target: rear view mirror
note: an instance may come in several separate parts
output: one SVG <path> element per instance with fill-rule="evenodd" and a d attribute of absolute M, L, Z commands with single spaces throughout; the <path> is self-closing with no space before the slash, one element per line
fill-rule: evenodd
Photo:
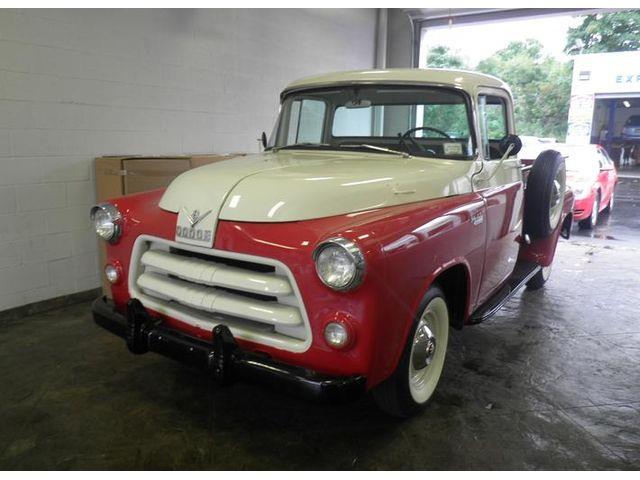
<path fill-rule="evenodd" d="M 372 103 L 370 100 L 362 99 L 355 98 L 345 103 L 345 107 L 348 109 L 366 108 L 371 107 Z"/>
<path fill-rule="evenodd" d="M 500 154 L 504 156 L 507 152 L 511 144 L 512 145 L 509 155 L 516 155 L 521 150 L 522 146 L 522 142 L 520 138 L 516 135 L 512 134 L 507 134 L 500 140 L 499 144 Z"/>
<path fill-rule="evenodd" d="M 260 138 L 263 148 L 266 148 L 267 146 L 267 137 L 265 132 L 263 131 Z"/>

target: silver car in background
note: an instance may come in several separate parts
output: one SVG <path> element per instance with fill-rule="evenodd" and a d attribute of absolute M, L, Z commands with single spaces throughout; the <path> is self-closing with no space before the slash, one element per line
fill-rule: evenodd
<path fill-rule="evenodd" d="M 640 115 L 632 115 L 626 121 L 623 128 L 622 137 L 628 139 L 640 139 Z"/>

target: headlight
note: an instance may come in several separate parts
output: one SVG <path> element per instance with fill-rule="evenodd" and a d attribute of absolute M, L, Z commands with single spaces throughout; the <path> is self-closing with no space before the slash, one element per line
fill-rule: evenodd
<path fill-rule="evenodd" d="M 113 243 L 118 239 L 121 234 L 122 224 L 122 216 L 116 207 L 108 203 L 101 203 L 91 208 L 90 217 L 93 223 L 96 234 L 103 239 Z"/>
<path fill-rule="evenodd" d="M 342 237 L 335 237 L 322 242 L 315 250 L 313 256 L 315 262 L 317 274 L 323 283 L 332 289 L 342 291 L 350 290 L 358 286 L 362 281 L 365 270 L 365 265 L 364 256 L 356 244 Z"/>

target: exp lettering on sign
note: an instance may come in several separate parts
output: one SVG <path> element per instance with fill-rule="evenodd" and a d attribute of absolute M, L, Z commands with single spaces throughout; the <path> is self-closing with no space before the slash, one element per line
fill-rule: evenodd
<path fill-rule="evenodd" d="M 636 74 L 631 74 L 617 75 L 616 78 L 616 83 L 640 83 L 640 73 Z"/>

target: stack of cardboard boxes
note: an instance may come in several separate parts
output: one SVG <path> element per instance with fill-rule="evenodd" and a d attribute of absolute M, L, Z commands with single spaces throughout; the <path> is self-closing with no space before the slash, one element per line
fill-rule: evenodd
<path fill-rule="evenodd" d="M 137 193 L 166 187 L 176 177 L 187 170 L 220 161 L 224 161 L 244 154 L 228 154 L 222 155 L 208 154 L 206 155 L 178 156 L 159 156 L 155 157 L 143 156 L 106 156 L 95 158 L 96 195 L 98 203 L 125 195 Z M 99 246 L 100 262 L 100 268 L 104 267 L 105 251 L 105 243 L 101 241 Z M 110 296 L 109 283 L 102 273 L 102 284 L 105 295 Z"/>

